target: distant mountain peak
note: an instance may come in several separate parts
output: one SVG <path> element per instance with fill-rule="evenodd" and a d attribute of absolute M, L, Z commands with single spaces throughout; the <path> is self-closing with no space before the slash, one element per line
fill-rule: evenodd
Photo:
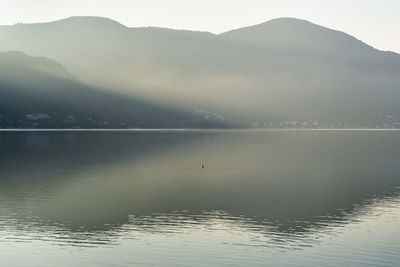
<path fill-rule="evenodd" d="M 326 28 L 318 25 L 306 20 L 290 17 L 279 17 L 281 18 L 277 18 L 273 19 L 257 24 L 240 28 L 228 31 L 221 34 L 222 35 L 230 34 L 231 33 L 241 31 L 247 31 L 265 28 L 272 27 L 300 27 L 298 26 L 307 27 L 311 27 Z"/>
<path fill-rule="evenodd" d="M 335 54 L 339 54 L 346 57 L 355 53 L 367 53 L 375 50 L 370 46 L 354 37 L 346 33 L 315 24 L 309 21 L 301 19 L 287 17 L 283 17 L 267 21 L 263 23 L 234 30 L 223 33 L 220 36 L 239 43 L 266 48 L 279 49 L 283 49 L 289 51 L 299 51 L 303 53 Z"/>
<path fill-rule="evenodd" d="M 303 19 L 296 18 L 292 17 L 279 17 L 281 18 L 277 18 L 269 20 L 263 23 L 300 23 L 311 24 L 315 24 L 307 20 Z"/>
<path fill-rule="evenodd" d="M 120 23 L 116 21 L 109 18 L 104 17 L 90 16 L 73 16 L 62 19 L 48 22 L 36 23 L 21 23 L 12 26 L 21 27 L 29 27 L 42 26 L 51 27 L 57 25 L 61 25 L 64 27 L 69 27 L 73 29 L 88 28 L 86 27 L 93 28 L 99 28 L 113 30 L 127 28 L 127 27 Z"/>
<path fill-rule="evenodd" d="M 67 23 L 75 25 L 77 25 L 98 26 L 110 28 L 117 28 L 115 29 L 122 28 L 127 28 L 126 26 L 116 21 L 109 18 L 104 17 L 88 16 L 72 16 L 55 22 L 62 23 Z"/>

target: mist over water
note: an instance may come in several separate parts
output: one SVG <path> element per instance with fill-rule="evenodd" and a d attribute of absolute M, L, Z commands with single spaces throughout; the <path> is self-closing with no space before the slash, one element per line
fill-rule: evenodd
<path fill-rule="evenodd" d="M 399 178 L 400 132 L 394 131 L 202 131 L 82 132 L 0 132 L 0 264 L 26 265 L 40 258 L 40 265 L 144 265 L 175 265 L 179 261 L 183 266 L 266 265 L 278 265 L 309 266 L 310 262 L 325 265 L 364 265 L 395 266 L 400 260 L 400 238 L 397 233 L 400 220 Z"/>

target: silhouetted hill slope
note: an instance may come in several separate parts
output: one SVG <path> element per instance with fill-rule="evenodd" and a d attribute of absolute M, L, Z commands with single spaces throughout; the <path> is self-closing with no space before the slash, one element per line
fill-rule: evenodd
<path fill-rule="evenodd" d="M 359 53 L 370 53 L 375 49 L 347 34 L 316 25 L 304 20 L 289 18 L 276 19 L 257 25 L 230 31 L 220 34 L 225 38 L 242 43 L 259 46 L 264 48 L 283 49 L 290 51 L 296 51 L 304 53 L 314 53 L 337 54 L 351 56 L 355 56 L 354 52 Z"/>
<path fill-rule="evenodd" d="M 315 57 L 320 56 L 330 60 L 345 60 L 349 62 L 353 60 L 376 61 L 384 63 L 394 63 L 399 66 L 400 55 L 390 52 L 384 52 L 376 49 L 348 34 L 314 24 L 308 21 L 292 18 L 279 18 L 257 25 L 230 31 L 220 34 L 225 38 L 240 43 L 264 48 L 274 50 L 285 51 L 288 53 L 297 53 Z M 383 62 L 387 60 L 390 62 Z"/>
<path fill-rule="evenodd" d="M 221 113 L 228 117 L 261 122 L 295 120 L 320 121 L 330 124 L 339 122 L 351 126 L 375 126 L 378 121 L 388 116 L 400 121 L 400 106 L 396 104 L 400 99 L 400 57 L 397 53 L 379 51 L 347 34 L 322 27 L 303 20 L 283 18 L 217 35 L 201 32 L 182 31 L 158 28 L 129 28 L 109 19 L 92 17 L 74 17 L 49 23 L 0 26 L 0 50 L 20 50 L 32 55 L 49 57 L 66 66 L 71 73 L 85 82 L 95 86 L 167 105 L 192 111 L 198 109 Z"/>
<path fill-rule="evenodd" d="M 81 83 L 69 73 L 63 66 L 47 58 L 33 58 L 19 52 L 10 52 L 8 53 L 0 53 L 0 127 L 33 128 L 69 128 L 73 127 L 106 128 L 117 128 L 140 127 L 146 128 L 167 127 L 198 127 L 205 126 L 223 127 L 224 123 L 220 121 L 206 120 L 195 114 L 188 114 L 169 108 L 164 108 L 128 97 L 103 91 Z"/>

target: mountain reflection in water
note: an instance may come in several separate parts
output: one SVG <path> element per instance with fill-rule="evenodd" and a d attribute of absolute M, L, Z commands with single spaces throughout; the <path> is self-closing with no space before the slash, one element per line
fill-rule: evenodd
<path fill-rule="evenodd" d="M 41 240 L 64 246 L 116 246 L 122 238 L 139 238 L 143 235 L 158 233 L 166 234 L 183 233 L 192 229 L 201 229 L 207 232 L 222 228 L 232 233 L 246 231 L 255 235 L 256 245 L 294 249 L 315 245 L 321 232 L 330 232 L 334 233 L 348 224 L 356 221 L 380 203 L 397 203 L 400 183 L 400 132 L 304 131 L 191 131 L 183 132 L 165 131 L 143 132 L 0 132 L 0 231 L 8 234 L 0 238 L 3 241 Z"/>

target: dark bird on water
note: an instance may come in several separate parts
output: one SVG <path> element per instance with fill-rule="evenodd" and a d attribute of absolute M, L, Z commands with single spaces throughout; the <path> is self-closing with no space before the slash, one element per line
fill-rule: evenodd
<path fill-rule="evenodd" d="M 203 162 L 201 166 L 202 168 L 203 170 L 205 168 L 205 164 Z"/>

